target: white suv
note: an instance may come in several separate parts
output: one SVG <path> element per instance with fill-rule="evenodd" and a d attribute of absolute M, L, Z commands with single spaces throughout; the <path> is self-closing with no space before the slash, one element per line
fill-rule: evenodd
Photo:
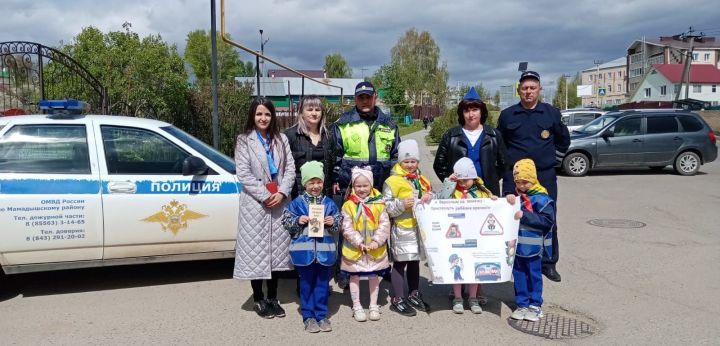
<path fill-rule="evenodd" d="M 563 123 L 567 126 L 569 131 L 577 129 L 581 127 L 595 119 L 603 115 L 608 112 L 590 108 L 588 109 L 570 109 L 561 111 L 562 119 Z"/>

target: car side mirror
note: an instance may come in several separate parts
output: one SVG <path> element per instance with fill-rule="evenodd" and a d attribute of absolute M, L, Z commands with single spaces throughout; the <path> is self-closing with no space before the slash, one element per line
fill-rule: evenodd
<path fill-rule="evenodd" d="M 607 129 L 601 136 L 605 138 L 614 137 L 614 133 L 613 129 Z"/>
<path fill-rule="evenodd" d="M 191 156 L 184 159 L 182 167 L 182 174 L 185 176 L 194 175 L 192 176 L 199 175 L 207 175 L 209 168 L 206 164 L 202 158 Z"/>

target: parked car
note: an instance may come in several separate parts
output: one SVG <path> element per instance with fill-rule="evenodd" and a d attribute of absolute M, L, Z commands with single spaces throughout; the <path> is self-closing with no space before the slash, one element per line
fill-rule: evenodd
<path fill-rule="evenodd" d="M 607 112 L 596 109 L 589 108 L 587 109 L 570 109 L 561 111 L 562 118 L 561 119 L 563 123 L 567 126 L 570 131 L 577 129 L 585 125 L 595 119 L 603 115 Z"/>
<path fill-rule="evenodd" d="M 233 257 L 238 223 L 239 197 L 242 187 L 235 174 L 235 164 L 232 159 L 170 124 L 155 120 L 116 116 L 90 115 L 56 116 L 42 115 L 26 115 L 0 118 L 0 245 L 0 265 L 7 274 L 70 268 Z"/>
<path fill-rule="evenodd" d="M 718 151 L 715 133 L 698 114 L 682 110 L 633 110 L 631 111 L 610 112 L 571 132 L 571 144 L 561 163 L 562 171 L 571 176 L 585 176 L 591 169 L 602 168 L 648 167 L 654 169 L 662 169 L 670 164 L 679 175 L 695 175 L 699 170 L 701 165 L 716 160 Z"/>

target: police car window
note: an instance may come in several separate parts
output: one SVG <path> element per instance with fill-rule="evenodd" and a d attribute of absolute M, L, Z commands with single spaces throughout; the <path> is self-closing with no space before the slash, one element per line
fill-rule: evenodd
<path fill-rule="evenodd" d="M 648 116 L 647 119 L 647 134 L 651 134 L 672 133 L 678 132 L 678 124 L 674 116 Z"/>
<path fill-rule="evenodd" d="M 162 130 L 167 132 L 199 152 L 216 164 L 220 166 L 229 173 L 235 174 L 236 167 L 233 159 L 229 157 L 203 142 L 178 128 L 171 126 L 167 126 L 165 127 L 161 127 Z"/>
<path fill-rule="evenodd" d="M 85 125 L 18 125 L 8 130 L 0 139 L 0 173 L 32 173 L 55 174 L 91 174 L 86 129 Z"/>
<path fill-rule="evenodd" d="M 623 119 L 619 121 L 613 126 L 614 130 L 614 135 L 617 137 L 627 136 L 640 135 L 641 133 L 641 118 L 636 117 L 634 118 Z"/>
<path fill-rule="evenodd" d="M 103 140 L 107 169 L 109 174 L 182 174 L 182 163 L 189 154 L 162 136 L 154 132 L 142 129 L 111 126 L 101 126 L 101 132 Z"/>

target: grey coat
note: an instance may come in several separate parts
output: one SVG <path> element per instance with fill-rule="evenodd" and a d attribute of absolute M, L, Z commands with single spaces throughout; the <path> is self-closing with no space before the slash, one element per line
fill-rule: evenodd
<path fill-rule="evenodd" d="M 262 203 L 272 195 L 265 186 L 271 179 L 265 150 L 253 131 L 249 134 L 242 134 L 238 136 L 235 150 L 236 174 L 242 186 L 240 197 L 239 225 L 237 237 L 235 263 L 233 276 L 237 279 L 247 280 L 258 279 L 270 279 L 272 271 L 284 271 L 292 269 L 288 248 L 290 243 L 289 233 L 284 229 L 281 220 L 284 208 L 290 199 L 291 191 L 295 181 L 295 166 L 287 138 L 282 132 L 273 145 L 273 155 L 277 168 L 278 191 L 287 196 L 281 205 L 271 209 L 265 207 Z"/>

